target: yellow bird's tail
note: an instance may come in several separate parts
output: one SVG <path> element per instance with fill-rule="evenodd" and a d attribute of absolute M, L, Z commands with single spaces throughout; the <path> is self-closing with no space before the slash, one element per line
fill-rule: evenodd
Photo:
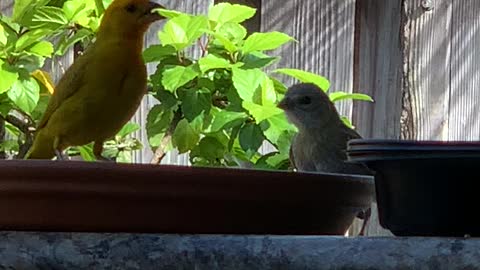
<path fill-rule="evenodd" d="M 54 138 L 47 133 L 44 129 L 37 130 L 37 132 L 32 146 L 26 155 L 24 159 L 51 159 L 55 156 L 54 145 Z"/>

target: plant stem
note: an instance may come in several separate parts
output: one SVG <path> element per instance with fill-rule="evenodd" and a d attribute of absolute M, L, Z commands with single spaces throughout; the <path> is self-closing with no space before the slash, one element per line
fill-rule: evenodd
<path fill-rule="evenodd" d="M 104 4 L 103 6 L 103 1 L 101 0 L 95 0 L 96 11 L 98 12 L 97 16 L 99 16 L 104 13 L 105 9 Z"/>
<path fill-rule="evenodd" d="M 204 57 L 206 54 L 206 48 L 201 41 L 201 39 L 198 39 L 198 43 L 197 41 L 199 48 L 200 46 L 201 52 L 202 52 L 201 57 Z"/>
<path fill-rule="evenodd" d="M 181 111 L 177 110 L 170 125 L 163 138 L 160 144 L 156 150 L 152 159 L 150 163 L 152 164 L 156 164 L 156 165 L 160 164 L 163 159 L 166 155 L 166 149 L 172 138 L 172 136 L 175 130 L 178 123 L 181 119 Z"/>
<path fill-rule="evenodd" d="M 0 143 L 3 143 L 5 140 L 5 132 L 6 134 L 5 127 L 5 120 L 1 119 L 0 120 Z M 6 159 L 6 154 L 4 150 L 0 151 L 0 159 Z"/>

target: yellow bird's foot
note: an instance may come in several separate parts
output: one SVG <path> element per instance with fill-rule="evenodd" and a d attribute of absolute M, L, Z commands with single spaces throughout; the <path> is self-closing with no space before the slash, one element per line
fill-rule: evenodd
<path fill-rule="evenodd" d="M 55 149 L 55 155 L 57 159 L 57 160 L 62 161 L 66 160 L 66 159 L 63 154 L 62 151 L 61 151 L 57 149 Z"/>

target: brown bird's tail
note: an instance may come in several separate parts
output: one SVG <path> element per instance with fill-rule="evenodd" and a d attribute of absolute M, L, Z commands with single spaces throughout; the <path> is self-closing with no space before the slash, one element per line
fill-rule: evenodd
<path fill-rule="evenodd" d="M 47 133 L 44 129 L 37 130 L 37 132 L 32 146 L 26 155 L 24 159 L 51 159 L 55 156 L 54 145 L 54 138 Z"/>

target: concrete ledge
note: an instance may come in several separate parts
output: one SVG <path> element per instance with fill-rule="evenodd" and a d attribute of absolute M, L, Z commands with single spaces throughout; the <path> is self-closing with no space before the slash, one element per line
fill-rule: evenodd
<path fill-rule="evenodd" d="M 23 232 L 0 232 L 0 269 L 179 269 L 211 270 L 278 269 L 318 270 L 325 269 L 454 269 L 480 269 L 480 239 L 430 238 L 366 238 L 274 236 L 222 236 L 216 235 L 192 236 L 136 234 L 43 233 Z"/>

